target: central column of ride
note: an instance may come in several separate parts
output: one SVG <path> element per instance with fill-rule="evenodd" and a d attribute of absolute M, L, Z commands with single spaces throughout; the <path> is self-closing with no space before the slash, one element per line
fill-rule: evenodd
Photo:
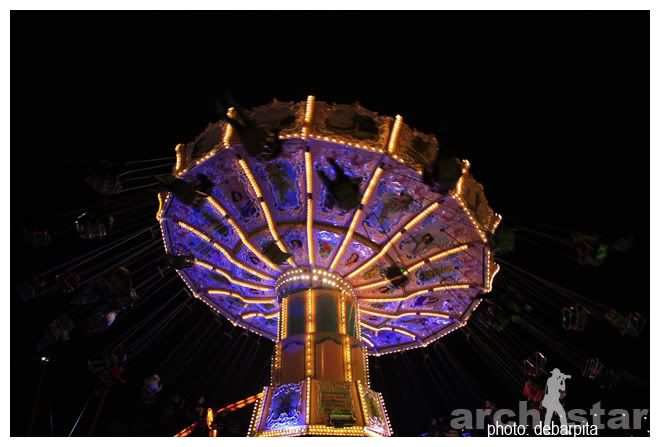
<path fill-rule="evenodd" d="M 305 267 L 287 271 L 276 282 L 277 297 L 280 303 L 279 333 L 272 364 L 271 385 L 265 388 L 262 399 L 256 404 L 250 428 L 250 435 L 263 436 L 321 435 L 326 436 L 389 436 L 391 431 L 381 395 L 369 389 L 367 358 L 361 341 L 358 308 L 355 296 L 349 284 L 338 275 L 321 269 Z"/>

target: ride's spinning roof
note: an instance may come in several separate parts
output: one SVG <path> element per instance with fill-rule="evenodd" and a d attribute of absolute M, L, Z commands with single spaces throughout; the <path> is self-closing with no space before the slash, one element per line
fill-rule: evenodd
<path fill-rule="evenodd" d="M 433 161 L 438 147 L 434 138 L 411 129 L 400 118 L 381 117 L 357 105 L 332 105 L 315 101 L 313 97 L 302 103 L 275 102 L 250 111 L 251 118 L 266 129 L 277 128 L 284 147 L 280 155 L 272 161 L 261 161 L 246 154 L 234 130 L 223 122 L 212 124 L 191 143 L 177 146 L 176 176 L 193 182 L 202 173 L 215 184 L 210 196 L 198 206 L 184 205 L 171 194 L 160 194 L 159 218 L 167 253 L 194 256 L 195 266 L 177 271 L 196 296 L 233 323 L 273 340 L 277 337 L 279 305 L 273 287 L 278 276 L 291 268 L 309 266 L 330 270 L 343 276 L 353 287 L 359 302 L 363 341 L 368 352 L 375 355 L 423 346 L 465 324 L 480 300 L 476 295 L 489 290 L 497 268 L 487 241 L 501 219 L 488 206 L 483 189 L 468 172 L 469 163 L 464 162 L 463 175 L 451 192 L 443 195 L 434 192 L 421 181 L 421 170 Z M 336 174 L 328 160 L 333 158 L 346 174 L 358 182 L 363 206 L 348 211 L 339 207 L 318 174 L 322 172 L 332 179 Z M 408 281 L 396 288 L 385 276 L 390 265 L 405 270 Z M 291 254 L 289 260 L 277 265 L 264 252 L 275 241 L 281 250 Z"/>

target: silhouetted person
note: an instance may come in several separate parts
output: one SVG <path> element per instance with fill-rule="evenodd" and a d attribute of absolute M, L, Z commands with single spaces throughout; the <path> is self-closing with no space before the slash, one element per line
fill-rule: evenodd
<path fill-rule="evenodd" d="M 163 264 L 178 270 L 193 267 L 195 259 L 193 255 L 176 255 L 166 254 L 163 260 Z"/>
<path fill-rule="evenodd" d="M 112 326 L 116 318 L 120 311 L 117 307 L 112 304 L 108 305 L 103 305 L 99 306 L 91 312 L 91 314 L 76 326 L 82 335 L 87 336 L 97 335 L 107 330 L 111 326 Z"/>
<path fill-rule="evenodd" d="M 122 308 L 130 303 L 135 295 L 135 291 L 132 287 L 132 282 L 129 270 L 122 266 L 110 272 L 96 278 L 89 282 L 78 295 L 69 302 L 72 304 L 81 305 L 94 303 L 102 301 L 108 303 L 117 300 Z"/>
<path fill-rule="evenodd" d="M 127 360 L 127 355 L 125 347 L 120 344 L 108 353 L 95 356 L 88 361 L 88 368 L 90 372 L 97 374 L 102 383 L 108 387 L 118 383 L 126 385 L 127 381 L 122 376 L 124 369 L 124 365 Z"/>
<path fill-rule="evenodd" d="M 159 184 L 155 188 L 155 192 L 171 192 L 178 200 L 187 205 L 192 206 L 197 204 L 208 196 L 214 185 L 209 178 L 202 174 L 198 174 L 196 183 L 191 182 L 177 178 L 169 179 L 165 180 L 158 176 L 154 176 Z"/>
<path fill-rule="evenodd" d="M 144 383 L 141 392 L 142 403 L 146 405 L 150 405 L 154 404 L 156 400 L 158 395 L 162 389 L 161 379 L 156 373 L 144 379 Z"/>
<path fill-rule="evenodd" d="M 442 194 L 446 194 L 453 189 L 460 178 L 462 174 L 462 163 L 456 158 L 436 158 L 433 163 L 432 167 L 430 169 L 426 168 L 423 173 L 423 182 L 429 186 L 433 192 L 437 192 Z"/>
<path fill-rule="evenodd" d="M 550 425 L 552 418 L 555 413 L 559 416 L 560 424 L 564 426 L 567 424 L 566 413 L 560 401 L 561 395 L 565 390 L 565 380 L 572 377 L 571 376 L 562 374 L 560 370 L 555 367 L 551 372 L 550 376 L 547 380 L 545 392 L 545 396 L 540 404 L 546 409 L 545 421 L 545 425 Z"/>
<path fill-rule="evenodd" d="M 108 329 L 114 322 L 121 310 L 113 303 L 100 303 L 81 313 L 77 313 L 70 315 L 66 314 L 62 314 L 49 323 L 43 335 L 37 342 L 37 347 L 38 351 L 43 351 L 51 345 L 58 342 L 67 341 L 78 335 L 87 336 L 93 336 L 101 333 Z"/>
<path fill-rule="evenodd" d="M 250 156 L 264 160 L 271 160 L 277 157 L 282 149 L 277 130 L 271 139 L 266 131 L 258 125 L 255 121 L 251 119 L 247 112 L 232 99 L 228 94 L 226 102 L 218 101 L 218 108 L 222 115 L 221 119 L 231 125 L 234 130 L 238 135 L 243 147 Z M 237 120 L 226 115 L 226 111 L 232 106 L 237 113 Z"/>
<path fill-rule="evenodd" d="M 196 191 L 203 194 L 210 195 L 212 190 L 215 186 L 211 180 L 207 176 L 203 174 L 197 174 L 196 176 L 197 180 L 196 185 Z"/>
<path fill-rule="evenodd" d="M 106 162 L 108 161 L 102 161 L 95 166 L 89 169 L 88 174 L 85 179 L 86 183 L 97 193 L 105 195 L 111 195 L 119 193 L 122 188 L 122 183 L 119 177 L 119 171 L 123 168 L 121 164 Z"/>
<path fill-rule="evenodd" d="M 62 314 L 48 324 L 47 327 L 42 336 L 37 342 L 37 347 L 38 351 L 42 351 L 49 347 L 49 346 L 58 342 L 67 341 L 70 339 L 71 335 L 75 328 L 75 324 L 71 318 L 66 314 Z"/>
<path fill-rule="evenodd" d="M 341 209 L 349 210 L 358 207 L 360 203 L 359 179 L 349 177 L 341 166 L 333 159 L 329 158 L 328 161 L 335 172 L 335 176 L 334 180 L 328 177 L 326 173 L 321 170 L 318 171 L 318 175 L 337 204 Z"/>

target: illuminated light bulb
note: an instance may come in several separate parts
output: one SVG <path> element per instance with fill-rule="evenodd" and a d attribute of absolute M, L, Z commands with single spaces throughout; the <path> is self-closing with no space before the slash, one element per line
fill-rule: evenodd
<path fill-rule="evenodd" d="M 403 122 L 402 116 L 396 115 L 395 119 L 390 136 L 387 148 L 388 153 L 394 154 L 392 153 L 396 150 L 396 145 L 401 127 Z"/>
<path fill-rule="evenodd" d="M 175 147 L 175 152 L 176 160 L 175 167 L 174 171 L 176 176 L 183 168 L 183 156 L 182 152 L 183 146 L 182 144 L 177 144 Z"/>

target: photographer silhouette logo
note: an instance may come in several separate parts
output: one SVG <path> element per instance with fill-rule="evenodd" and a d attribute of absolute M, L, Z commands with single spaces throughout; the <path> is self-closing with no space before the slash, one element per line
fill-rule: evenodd
<path fill-rule="evenodd" d="M 649 434 L 648 423 L 649 408 L 617 409 L 603 409 L 600 401 L 594 403 L 590 409 L 572 408 L 566 411 L 562 402 L 566 396 L 566 379 L 572 379 L 571 375 L 562 373 L 557 367 L 548 372 L 544 395 L 539 388 L 538 393 L 534 392 L 534 404 L 530 406 L 530 400 L 519 401 L 517 411 L 510 409 L 491 406 L 474 410 L 466 409 L 456 409 L 451 412 L 450 428 L 457 430 L 484 430 L 488 436 L 598 436 L 600 430 L 646 430 Z M 556 414 L 559 421 L 558 425 L 554 419 Z M 540 401 L 540 407 L 535 404 Z"/>
<path fill-rule="evenodd" d="M 541 404 L 546 410 L 544 425 L 551 425 L 552 418 L 555 413 L 557 414 L 560 420 L 560 425 L 565 426 L 567 425 L 566 411 L 560 401 L 561 393 L 565 391 L 565 380 L 571 378 L 571 376 L 563 374 L 558 368 L 554 368 L 551 373 L 546 382 L 545 395 L 541 403 Z"/>

